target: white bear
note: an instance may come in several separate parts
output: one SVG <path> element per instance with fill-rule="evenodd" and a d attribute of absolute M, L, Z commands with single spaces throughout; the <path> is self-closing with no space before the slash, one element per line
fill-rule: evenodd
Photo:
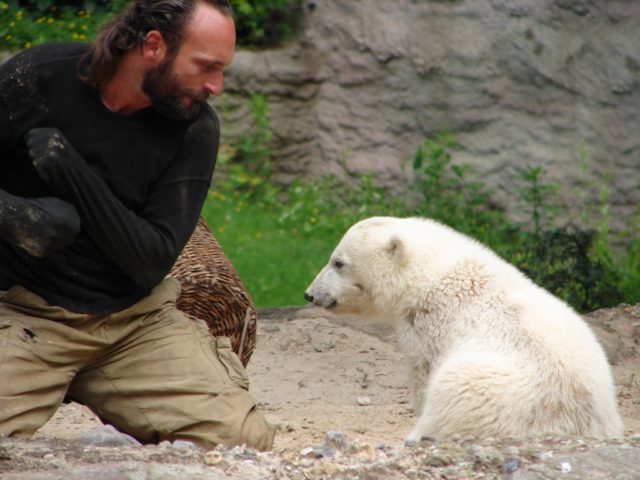
<path fill-rule="evenodd" d="M 410 382 L 414 387 L 414 408 L 421 415 L 405 441 L 408 446 L 423 438 L 444 439 L 455 435 L 483 437 L 520 437 L 532 435 L 576 435 L 592 437 L 620 437 L 623 433 L 611 372 L 603 350 L 593 333 L 581 317 L 566 304 L 535 284 L 513 266 L 476 241 L 446 226 L 429 219 L 374 217 L 357 223 L 348 230 L 332 254 L 329 262 L 318 274 L 305 293 L 307 300 L 334 313 L 378 318 L 394 323 L 400 348 L 406 356 Z"/>

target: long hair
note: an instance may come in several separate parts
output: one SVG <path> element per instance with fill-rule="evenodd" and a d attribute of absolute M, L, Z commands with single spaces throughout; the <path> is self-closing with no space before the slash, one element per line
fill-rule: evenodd
<path fill-rule="evenodd" d="M 222 13 L 233 18 L 233 10 L 228 0 L 134 0 L 114 19 L 104 25 L 91 45 L 79 63 L 79 76 L 83 81 L 92 86 L 97 87 L 105 84 L 113 78 L 124 53 L 143 44 L 147 33 L 153 30 L 159 31 L 167 44 L 169 56 L 176 54 L 181 42 L 185 28 L 199 2 L 213 7 Z"/>

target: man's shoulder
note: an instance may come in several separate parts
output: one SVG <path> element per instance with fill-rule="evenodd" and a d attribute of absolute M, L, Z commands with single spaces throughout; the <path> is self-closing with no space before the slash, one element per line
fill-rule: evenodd
<path fill-rule="evenodd" d="M 219 129 L 219 120 L 217 115 L 211 106 L 211 105 L 204 101 L 199 117 L 196 121 L 215 129 Z"/>
<path fill-rule="evenodd" d="M 8 60 L 18 65 L 23 65 L 28 64 L 31 68 L 36 68 L 58 64 L 64 64 L 70 62 L 75 65 L 80 57 L 85 53 L 88 47 L 86 44 L 76 43 L 49 43 L 26 49 L 16 54 Z"/>
<path fill-rule="evenodd" d="M 219 135 L 220 125 L 217 115 L 209 104 L 205 102 L 202 106 L 198 115 L 188 125 L 186 132 L 186 139 L 187 143 L 199 139 L 207 138 L 211 140 L 216 139 Z"/>

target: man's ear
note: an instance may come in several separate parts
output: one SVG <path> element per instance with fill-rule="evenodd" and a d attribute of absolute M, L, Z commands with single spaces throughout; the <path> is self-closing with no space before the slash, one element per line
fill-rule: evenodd
<path fill-rule="evenodd" d="M 405 263 L 406 253 L 406 246 L 399 236 L 393 235 L 387 243 L 385 249 L 387 253 L 397 264 L 402 265 Z"/>
<path fill-rule="evenodd" d="M 154 65 L 161 63 L 164 59 L 167 51 L 167 46 L 161 33 L 156 30 L 151 30 L 146 34 L 144 42 L 142 46 L 142 53 L 145 60 Z"/>

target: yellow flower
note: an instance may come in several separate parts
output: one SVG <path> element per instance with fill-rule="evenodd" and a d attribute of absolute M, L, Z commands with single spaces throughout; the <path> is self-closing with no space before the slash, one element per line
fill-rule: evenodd
<path fill-rule="evenodd" d="M 12 39 L 12 35 L 8 34 L 10 35 L 5 36 L 5 40 L 9 41 L 10 40 Z"/>
<path fill-rule="evenodd" d="M 32 47 L 32 43 L 28 41 L 24 44 L 24 48 L 30 48 Z"/>
<path fill-rule="evenodd" d="M 9 5 L 8 4 L 4 2 L 0 2 L 0 8 L 1 10 L 5 10 L 9 8 Z"/>
<path fill-rule="evenodd" d="M 52 18 L 48 18 L 47 21 L 48 24 L 50 24 L 54 23 L 54 19 Z"/>

